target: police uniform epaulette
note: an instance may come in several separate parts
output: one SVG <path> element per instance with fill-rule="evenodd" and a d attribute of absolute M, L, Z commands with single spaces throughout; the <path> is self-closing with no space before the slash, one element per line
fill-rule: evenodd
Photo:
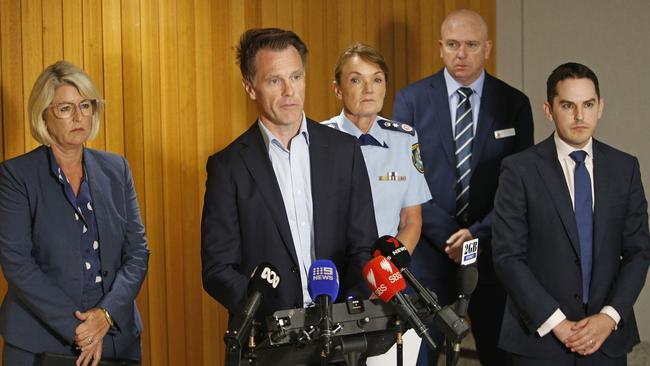
<path fill-rule="evenodd" d="M 322 122 L 321 124 L 337 130 L 341 130 L 340 129 L 337 122 L 336 124 L 336 121 L 324 121 L 326 122 Z"/>
<path fill-rule="evenodd" d="M 377 122 L 381 128 L 389 130 L 401 132 L 409 134 L 413 136 L 415 135 L 415 131 L 413 127 L 405 123 L 398 122 L 384 119 L 379 119 Z"/>

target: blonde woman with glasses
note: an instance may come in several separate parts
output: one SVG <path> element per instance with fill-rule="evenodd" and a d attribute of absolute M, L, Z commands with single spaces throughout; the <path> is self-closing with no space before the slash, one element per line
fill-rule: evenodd
<path fill-rule="evenodd" d="M 91 149 L 84 145 L 98 133 L 103 101 L 93 82 L 85 72 L 69 62 L 59 61 L 45 69 L 37 79 L 31 92 L 28 109 L 32 136 L 43 145 L 30 152 L 0 164 L 0 264 L 8 284 L 8 291 L 0 309 L 0 332 L 4 340 L 3 365 L 33 365 L 48 357 L 65 357 L 76 359 L 76 365 L 97 365 L 101 358 L 141 359 L 140 335 L 142 326 L 135 300 L 147 271 L 149 252 L 129 166 L 122 156 Z"/>

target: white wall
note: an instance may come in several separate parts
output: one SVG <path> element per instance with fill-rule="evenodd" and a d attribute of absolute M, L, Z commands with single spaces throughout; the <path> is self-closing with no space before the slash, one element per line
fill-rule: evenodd
<path fill-rule="evenodd" d="M 529 96 L 534 113 L 536 141 L 540 141 L 550 135 L 553 130 L 553 124 L 545 119 L 542 108 L 546 93 L 546 79 L 552 70 L 561 63 L 572 61 L 583 63 L 591 68 L 599 78 L 601 94 L 605 101 L 605 109 L 596 134 L 596 138 L 638 157 L 647 198 L 650 188 L 650 85 L 650 0 L 548 0 L 544 1 L 524 0 L 497 0 L 497 73 L 500 78 L 520 89 Z M 635 306 L 635 310 L 642 340 L 650 342 L 650 285 L 646 285 Z"/>

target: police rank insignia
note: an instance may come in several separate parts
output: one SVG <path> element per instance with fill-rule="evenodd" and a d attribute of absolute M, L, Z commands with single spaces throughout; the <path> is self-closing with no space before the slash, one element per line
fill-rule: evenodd
<path fill-rule="evenodd" d="M 387 174 L 383 176 L 379 176 L 379 181 L 404 181 L 408 178 L 405 176 L 400 176 L 397 172 L 393 171 L 389 171 L 391 172 L 387 172 Z"/>
<path fill-rule="evenodd" d="M 411 146 L 412 154 L 412 161 L 414 166 L 420 173 L 424 173 L 424 168 L 423 163 L 421 157 L 419 146 L 419 142 Z"/>
<path fill-rule="evenodd" d="M 413 136 L 415 135 L 415 130 L 410 125 L 403 123 L 394 121 L 386 120 L 378 120 L 377 122 L 382 129 L 406 133 Z"/>

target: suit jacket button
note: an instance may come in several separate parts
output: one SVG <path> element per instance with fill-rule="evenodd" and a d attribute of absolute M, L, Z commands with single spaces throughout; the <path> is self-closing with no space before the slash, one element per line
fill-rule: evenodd
<path fill-rule="evenodd" d="M 575 294 L 574 296 L 577 301 L 581 302 L 581 296 L 579 294 Z"/>
<path fill-rule="evenodd" d="M 291 269 L 292 272 L 294 273 L 298 273 L 298 267 L 296 266 L 292 266 Z"/>
<path fill-rule="evenodd" d="M 102 276 L 105 277 L 108 275 L 108 271 L 104 270 L 102 273 Z"/>
<path fill-rule="evenodd" d="M 294 308 L 300 308 L 303 306 L 299 303 L 295 303 L 297 304 L 294 304 Z"/>

